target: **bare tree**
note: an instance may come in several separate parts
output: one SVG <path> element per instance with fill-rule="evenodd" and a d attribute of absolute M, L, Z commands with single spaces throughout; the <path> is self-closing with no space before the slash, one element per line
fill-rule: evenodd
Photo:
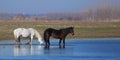
<path fill-rule="evenodd" d="M 14 20 L 25 20 L 25 18 L 24 14 L 20 14 L 22 13 L 18 14 L 15 18 L 14 16 Z"/>

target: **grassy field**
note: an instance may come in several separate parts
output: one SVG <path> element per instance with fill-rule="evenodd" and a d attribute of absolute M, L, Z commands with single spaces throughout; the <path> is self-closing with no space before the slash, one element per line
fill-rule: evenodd
<path fill-rule="evenodd" d="M 33 21 L 35 20 L 31 21 L 30 20 L 26 21 L 22 20 L 24 21 L 17 21 L 13 20 L 9 21 L 2 21 L 1 19 L 0 24 L 0 40 L 9 39 L 14 39 L 13 34 L 13 30 L 20 27 L 28 28 L 30 27 L 34 28 L 39 31 L 40 34 L 43 35 L 43 31 L 47 28 L 52 27 L 50 28 L 60 29 L 58 28 L 63 28 L 67 27 L 72 26 L 75 28 L 74 31 L 75 35 L 74 36 L 68 35 L 67 38 L 101 38 L 105 37 L 103 38 L 114 37 L 120 37 L 120 21 L 114 22 L 116 21 L 108 21 L 110 22 L 106 21 L 108 22 L 104 21 L 100 21 L 94 22 L 96 21 L 92 22 L 94 21 L 71 21 L 65 20 L 67 21 L 61 20 L 53 20 L 49 21 L 47 20 Z"/>

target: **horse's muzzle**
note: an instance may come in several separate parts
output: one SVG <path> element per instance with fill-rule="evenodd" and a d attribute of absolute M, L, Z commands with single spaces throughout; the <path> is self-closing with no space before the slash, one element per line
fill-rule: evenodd
<path fill-rule="evenodd" d="M 74 35 L 74 33 L 71 34 Z"/>

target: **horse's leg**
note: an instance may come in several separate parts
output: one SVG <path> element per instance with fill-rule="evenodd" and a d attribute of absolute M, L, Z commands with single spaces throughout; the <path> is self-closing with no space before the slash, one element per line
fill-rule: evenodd
<path fill-rule="evenodd" d="M 20 44 L 20 35 L 17 40 L 18 44 Z"/>
<path fill-rule="evenodd" d="M 49 35 L 46 39 L 46 48 L 49 48 L 50 46 L 50 41 L 49 40 L 50 36 Z"/>
<path fill-rule="evenodd" d="M 18 44 L 18 38 L 16 36 L 14 42 L 16 44 Z"/>
<path fill-rule="evenodd" d="M 50 43 L 48 39 L 45 43 L 45 47 L 43 48 L 48 49 L 49 49 L 50 45 Z"/>
<path fill-rule="evenodd" d="M 33 34 L 30 39 L 30 44 L 32 44 L 33 36 Z"/>
<path fill-rule="evenodd" d="M 65 37 L 63 40 L 63 48 L 65 48 Z"/>
<path fill-rule="evenodd" d="M 45 39 L 45 48 L 49 48 L 49 37 L 48 35 Z"/>
<path fill-rule="evenodd" d="M 33 38 L 33 37 L 32 34 L 29 38 L 29 42 L 25 44 L 30 44 L 31 46 Z"/>
<path fill-rule="evenodd" d="M 17 44 L 18 42 L 18 37 L 15 37 L 14 43 Z"/>
<path fill-rule="evenodd" d="M 25 44 L 31 44 L 31 38 L 29 38 L 29 41 Z"/>
<path fill-rule="evenodd" d="M 59 48 L 61 48 L 61 40 L 63 39 L 60 39 L 59 42 Z"/>
<path fill-rule="evenodd" d="M 18 38 L 15 39 L 15 44 L 18 44 Z"/>
<path fill-rule="evenodd" d="M 45 43 L 45 48 L 47 48 L 47 40 Z"/>
<path fill-rule="evenodd" d="M 47 36 L 45 39 L 45 48 L 47 48 Z"/>

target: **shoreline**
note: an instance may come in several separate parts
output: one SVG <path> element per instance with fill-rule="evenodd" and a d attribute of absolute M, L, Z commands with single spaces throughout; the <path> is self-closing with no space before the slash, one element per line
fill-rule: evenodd
<path fill-rule="evenodd" d="M 107 21 L 109 22 L 100 21 L 102 22 L 96 21 L 83 21 L 85 22 L 81 21 L 71 21 L 67 20 L 63 21 L 64 20 L 60 21 L 62 20 L 53 20 L 47 21 L 49 20 L 45 20 L 33 21 L 35 20 L 29 21 L 24 20 L 20 21 L 17 21 L 11 20 L 9 21 L 0 21 L 0 40 L 5 40 L 14 39 L 13 32 L 14 29 L 22 27 L 25 28 L 33 28 L 35 29 L 39 32 L 42 37 L 43 37 L 44 30 L 48 28 L 53 28 L 57 29 L 64 28 L 72 26 L 74 27 L 74 31 L 75 35 L 73 36 L 70 35 L 70 33 L 67 37 L 67 39 L 70 38 L 109 38 L 116 37 L 120 37 L 120 20 L 119 22 L 115 22 L 109 21 L 111 22 Z"/>
<path fill-rule="evenodd" d="M 74 38 L 76 39 L 70 38 L 65 39 L 68 40 L 94 40 L 98 39 L 103 40 L 115 39 L 119 40 L 118 39 L 120 40 L 120 37 L 109 37 L 111 38 L 107 37 L 109 38 L 105 37 L 107 38 Z M 21 39 L 24 41 L 28 41 L 30 39 Z M 5 39 L 1 40 L 0 41 L 8 41 L 8 39 L 3 40 Z M 59 39 L 49 39 L 52 40 L 56 40 L 57 41 L 58 40 L 59 42 Z M 9 39 L 10 41 L 14 41 L 14 39 Z M 35 41 L 37 41 L 37 39 L 32 40 Z"/>

